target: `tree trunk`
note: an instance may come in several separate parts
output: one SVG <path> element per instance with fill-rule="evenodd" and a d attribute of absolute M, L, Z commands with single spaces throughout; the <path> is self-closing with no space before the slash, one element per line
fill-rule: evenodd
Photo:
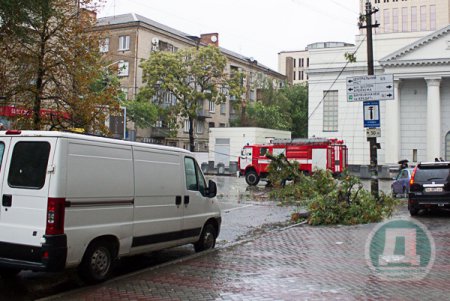
<path fill-rule="evenodd" d="M 194 136 L 194 125 L 193 118 L 191 117 L 189 117 L 189 139 L 190 151 L 193 152 L 195 151 Z"/>

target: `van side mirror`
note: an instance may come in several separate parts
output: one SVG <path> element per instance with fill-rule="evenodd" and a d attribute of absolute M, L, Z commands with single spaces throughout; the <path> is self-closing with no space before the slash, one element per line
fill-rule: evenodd
<path fill-rule="evenodd" d="M 217 187 L 216 183 L 212 180 L 209 180 L 208 185 L 208 193 L 207 197 L 212 198 L 216 196 L 217 194 Z"/>

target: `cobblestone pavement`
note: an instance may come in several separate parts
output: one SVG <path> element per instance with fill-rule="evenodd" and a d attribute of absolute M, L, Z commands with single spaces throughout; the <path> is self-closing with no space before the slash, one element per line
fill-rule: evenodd
<path fill-rule="evenodd" d="M 56 296 L 51 300 L 241 300 L 449 300 L 450 250 L 449 214 L 420 216 L 418 220 L 427 227 L 434 240 L 436 254 L 433 268 L 423 280 L 395 281 L 385 281 L 377 277 L 368 266 L 365 257 L 365 248 L 368 238 L 377 225 L 375 224 L 351 226 L 317 227 L 302 225 L 272 231 L 254 239 L 227 248 L 190 258 L 184 261 L 144 271 L 104 283 L 100 285 Z M 407 216 L 404 209 L 393 218 Z"/>

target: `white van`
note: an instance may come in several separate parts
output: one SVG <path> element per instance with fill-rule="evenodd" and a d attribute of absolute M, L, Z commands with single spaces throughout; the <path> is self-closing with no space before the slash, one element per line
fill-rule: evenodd
<path fill-rule="evenodd" d="M 213 248 L 220 230 L 221 220 L 220 210 L 214 197 L 217 192 L 217 186 L 212 180 L 207 183 L 192 153 L 182 149 L 61 132 L 27 131 L 8 130 L 0 132 L 0 186 L 2 198 L 0 217 L 0 272 L 4 275 L 13 275 L 22 270 L 45 271 L 60 271 L 70 267 L 79 267 L 80 275 L 88 282 L 93 283 L 105 280 L 109 275 L 117 258 L 185 244 L 193 243 L 196 251 Z"/>

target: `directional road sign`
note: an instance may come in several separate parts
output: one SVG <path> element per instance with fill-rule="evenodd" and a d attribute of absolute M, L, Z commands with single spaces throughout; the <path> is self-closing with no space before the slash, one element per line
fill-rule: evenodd
<path fill-rule="evenodd" d="M 349 77 L 346 79 L 347 85 L 347 102 L 367 101 L 382 100 L 387 100 L 394 99 L 394 91 L 393 74 L 386 74 L 384 75 L 369 75 L 365 76 Z"/>
<path fill-rule="evenodd" d="M 364 115 L 364 127 L 367 128 L 375 128 L 380 127 L 380 118 L 379 101 L 368 101 L 363 103 Z"/>

